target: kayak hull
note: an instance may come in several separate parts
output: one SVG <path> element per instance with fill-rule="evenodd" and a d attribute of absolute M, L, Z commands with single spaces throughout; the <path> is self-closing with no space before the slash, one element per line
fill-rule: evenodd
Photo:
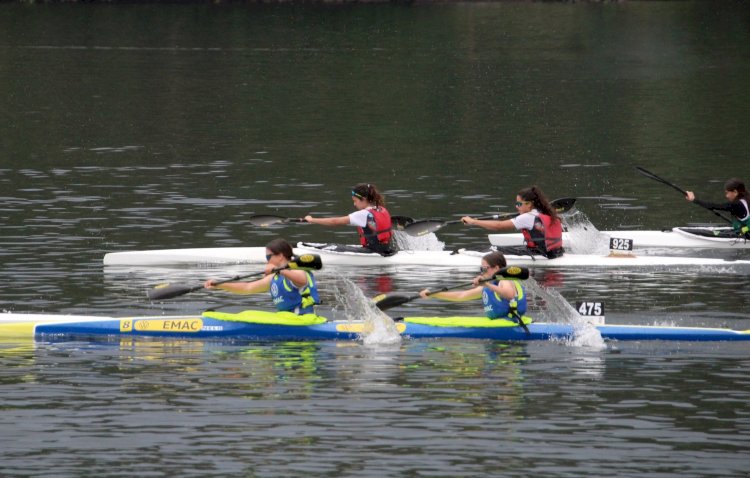
<path fill-rule="evenodd" d="M 203 315 L 124 317 L 75 316 L 42 314 L 0 313 L 0 337 L 33 339 L 45 341 L 83 339 L 101 337 L 161 337 L 205 339 L 300 340 L 357 340 L 368 331 L 369 324 L 362 322 L 334 321 L 305 325 L 295 325 L 251 322 L 242 320 L 222 320 Z M 553 323 L 528 323 L 528 334 L 521 326 L 471 327 L 441 326 L 408 322 L 415 319 L 407 318 L 396 324 L 398 330 L 403 336 L 413 339 L 426 339 L 453 338 L 516 341 L 570 339 L 576 335 L 577 327 L 571 324 Z M 603 339 L 612 340 L 724 341 L 750 341 L 750 332 L 716 328 L 621 325 L 596 325 Z M 267 316 L 270 313 L 258 311 Z"/>
<path fill-rule="evenodd" d="M 400 251 L 390 256 L 383 256 L 373 253 L 365 253 L 332 251 L 299 243 L 293 252 L 298 255 L 311 253 L 320 255 L 323 266 L 382 266 L 420 266 L 476 269 L 481 264 L 481 258 L 486 252 L 461 249 L 457 251 Z M 573 254 L 567 253 L 558 258 L 550 259 L 541 256 L 515 255 L 506 255 L 507 262 L 512 265 L 542 267 L 577 267 L 618 268 L 674 266 L 722 266 L 750 268 L 750 261 L 713 258 L 622 254 L 599 255 L 593 254 Z M 163 250 L 118 252 L 106 254 L 104 258 L 104 266 L 176 266 L 222 264 L 257 264 L 266 263 L 264 247 L 229 247 L 223 248 L 172 249 Z"/>
<path fill-rule="evenodd" d="M 611 238 L 626 239 L 632 240 L 634 248 L 677 248 L 738 249 L 750 249 L 750 241 L 733 237 L 726 237 L 732 229 L 724 227 L 675 227 L 670 230 L 660 231 L 655 230 L 645 231 L 632 230 L 612 231 L 599 231 L 603 236 L 603 240 L 607 241 Z M 488 234 L 491 245 L 500 247 L 517 246 L 524 244 L 523 237 L 520 233 L 507 233 L 505 234 Z M 570 232 L 563 232 L 563 245 L 570 248 L 572 239 Z"/>

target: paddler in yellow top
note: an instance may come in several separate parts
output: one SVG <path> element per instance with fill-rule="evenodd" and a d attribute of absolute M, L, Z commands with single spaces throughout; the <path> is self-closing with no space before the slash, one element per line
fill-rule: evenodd
<path fill-rule="evenodd" d="M 520 280 L 516 279 L 509 279 L 486 281 L 498 273 L 506 264 L 506 259 L 501 252 L 496 251 L 485 255 L 481 260 L 480 275 L 474 278 L 474 288 L 458 291 L 444 291 L 430 294 L 429 289 L 425 289 L 419 292 L 422 299 L 431 297 L 448 301 L 464 301 L 482 299 L 485 315 L 491 319 L 507 318 L 514 319 L 523 316 L 527 308 L 527 302 L 525 290 Z"/>
<path fill-rule="evenodd" d="M 266 256 L 265 277 L 249 282 L 225 282 L 218 285 L 214 279 L 207 280 L 204 284 L 205 289 L 219 289 L 240 294 L 251 294 L 269 292 L 278 311 L 288 311 L 299 315 L 308 314 L 314 314 L 314 305 L 320 303 L 316 280 L 311 272 L 299 269 L 285 269 L 273 271 L 278 268 L 284 267 L 291 261 L 293 254 L 293 249 L 286 240 L 278 238 L 266 244 Z"/>

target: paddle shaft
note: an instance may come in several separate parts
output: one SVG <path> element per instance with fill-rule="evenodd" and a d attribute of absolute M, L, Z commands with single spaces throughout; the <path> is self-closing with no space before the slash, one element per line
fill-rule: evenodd
<path fill-rule="evenodd" d="M 636 166 L 635 168 L 639 173 L 656 181 L 666 185 L 687 196 L 687 191 L 674 184 L 667 180 L 658 176 L 651 172 L 641 167 Z M 704 208 L 710 211 L 717 216 L 731 224 L 732 220 L 717 212 L 710 208 L 698 203 L 693 203 Z"/>
<path fill-rule="evenodd" d="M 176 297 L 200 290 L 205 288 L 205 285 L 187 286 L 176 284 L 150 290 L 147 293 L 148 298 L 152 300 L 159 300 L 168 299 Z M 243 279 L 265 275 L 265 272 L 242 275 L 238 275 L 228 279 L 224 279 L 219 281 L 215 281 L 213 285 L 218 285 Z M 274 268 L 273 273 L 289 268 L 288 264 L 287 266 Z"/>
<path fill-rule="evenodd" d="M 462 223 L 461 219 L 456 220 L 443 221 L 439 220 L 427 220 L 417 221 L 407 225 L 404 229 L 409 235 L 416 236 L 421 236 L 426 234 L 435 232 L 446 225 Z M 559 213 L 564 213 L 569 211 L 575 206 L 576 198 L 560 198 L 550 202 L 550 205 Z M 497 214 L 488 216 L 478 217 L 475 219 L 482 220 L 506 220 L 516 217 L 520 214 L 516 212 L 510 212 L 502 214 Z"/>
<path fill-rule="evenodd" d="M 381 310 L 386 310 L 415 300 L 421 297 L 420 293 L 409 296 L 392 296 L 382 295 L 375 298 L 376 306 Z M 488 278 L 480 280 L 478 284 L 494 280 L 499 277 L 506 278 L 513 278 L 523 280 L 528 279 L 529 275 L 528 268 L 516 266 L 507 266 L 499 270 L 498 273 Z M 474 285 L 473 280 L 472 282 L 446 287 L 440 289 L 435 291 L 428 292 L 427 296 L 456 289 L 465 288 Z"/>
<path fill-rule="evenodd" d="M 168 285 L 161 287 L 157 287 L 147 291 L 147 297 L 152 300 L 160 300 L 172 298 L 203 289 L 205 285 L 192 286 L 178 285 Z M 311 269 L 318 270 L 322 268 L 322 262 L 320 256 L 316 254 L 304 254 L 300 256 L 294 256 L 290 262 L 285 265 L 272 269 L 271 273 L 276 273 L 282 270 L 289 269 Z M 219 285 L 224 283 L 231 282 L 256 276 L 261 276 L 265 274 L 265 271 L 257 273 L 253 273 L 245 275 L 238 275 L 234 277 L 214 282 L 214 285 Z"/>

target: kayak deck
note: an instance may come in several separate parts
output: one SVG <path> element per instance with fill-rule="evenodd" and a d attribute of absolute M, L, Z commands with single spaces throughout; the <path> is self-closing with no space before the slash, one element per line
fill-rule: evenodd
<path fill-rule="evenodd" d="M 677 227 L 667 230 L 642 230 L 598 231 L 602 236 L 602 241 L 607 241 L 612 238 L 631 240 L 634 248 L 656 248 L 661 249 L 670 248 L 743 249 L 750 249 L 750 241 L 737 237 L 731 228 L 725 227 Z M 506 233 L 504 234 L 488 234 L 491 245 L 501 247 L 523 245 L 523 236 L 518 233 Z M 563 245 L 569 247 L 575 240 L 570 232 L 563 232 Z"/>
<path fill-rule="evenodd" d="M 481 257 L 489 251 L 474 251 L 463 249 L 456 251 L 400 251 L 390 256 L 384 256 L 374 253 L 363 253 L 347 251 L 326 250 L 323 243 L 320 247 L 300 242 L 293 252 L 298 255 L 309 253 L 319 254 L 324 266 L 422 266 L 456 268 L 476 268 L 480 265 Z M 104 266 L 174 266 L 220 264 L 265 264 L 265 247 L 228 247 L 223 248 L 168 249 L 164 250 L 118 252 L 106 254 L 104 258 Z M 548 259 L 542 256 L 517 255 L 506 255 L 507 263 L 515 265 L 541 267 L 594 267 L 598 268 L 615 267 L 706 266 L 750 267 L 750 261 L 697 257 L 620 254 L 603 255 L 599 254 L 575 254 L 567 253 L 558 258 Z"/>
<path fill-rule="evenodd" d="M 296 325 L 285 323 L 254 323 L 253 314 L 266 317 L 275 313 L 259 311 L 246 311 L 244 319 L 222 320 L 203 314 L 176 316 L 110 317 L 10 313 L 0 314 L 0 337 L 51 340 L 80 339 L 111 336 L 130 337 L 219 338 L 273 340 L 356 340 L 369 331 L 369 323 L 354 321 L 326 321 Z M 395 324 L 399 333 L 412 339 L 431 338 L 455 338 L 514 341 L 570 339 L 576 335 L 577 326 L 564 323 L 529 323 L 527 332 L 521 327 L 508 321 L 499 322 L 497 326 L 480 326 L 466 327 L 454 326 L 460 318 L 450 318 L 448 326 L 435 325 L 446 319 L 407 318 Z M 603 339 L 614 340 L 740 341 L 750 341 L 750 330 L 744 331 L 716 328 L 621 325 L 596 325 Z"/>

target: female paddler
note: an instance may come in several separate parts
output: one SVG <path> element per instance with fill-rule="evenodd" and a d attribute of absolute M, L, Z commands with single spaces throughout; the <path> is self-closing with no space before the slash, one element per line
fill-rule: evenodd
<path fill-rule="evenodd" d="M 704 201 L 697 199 L 692 191 L 686 191 L 686 199 L 708 209 L 715 211 L 726 211 L 730 213 L 732 217 L 732 225 L 735 232 L 740 236 L 750 239 L 750 207 L 748 203 L 748 192 L 743 182 L 737 178 L 731 178 L 724 185 L 726 203 L 713 203 Z"/>
<path fill-rule="evenodd" d="M 374 184 L 360 183 L 355 186 L 351 192 L 352 201 L 356 211 L 346 216 L 323 218 L 315 218 L 310 215 L 305 216 L 304 220 L 310 223 L 331 226 L 352 225 L 357 227 L 361 245 L 369 252 L 374 252 L 384 255 L 392 255 L 394 251 L 391 246 L 392 228 L 391 215 L 385 207 L 385 200 Z"/>
<path fill-rule="evenodd" d="M 299 315 L 308 314 L 314 314 L 314 305 L 320 303 L 319 295 L 316 282 L 312 272 L 299 269 L 289 269 L 273 270 L 286 266 L 291 261 L 293 254 L 293 249 L 287 241 L 279 238 L 271 241 L 266 246 L 266 256 L 265 277 L 249 282 L 228 282 L 216 284 L 214 279 L 207 280 L 204 284 L 205 289 L 218 289 L 241 294 L 252 294 L 270 291 L 271 298 L 278 311 L 292 312 Z"/>
<path fill-rule="evenodd" d="M 495 251 L 483 256 L 481 261 L 480 274 L 473 280 L 474 286 L 470 289 L 458 291 L 448 291 L 432 293 L 427 289 L 420 291 L 420 297 L 425 298 L 431 297 L 448 301 L 464 301 L 482 299 L 485 315 L 491 319 L 498 319 L 505 318 L 511 320 L 517 320 L 524 315 L 527 309 L 527 300 L 525 290 L 520 280 L 516 279 L 488 280 L 495 276 L 506 264 L 506 259 L 501 252 Z"/>
<path fill-rule="evenodd" d="M 540 188 L 536 186 L 532 186 L 519 191 L 516 197 L 515 206 L 519 216 L 506 220 L 482 220 L 467 216 L 460 218 L 465 225 L 474 225 L 495 231 L 510 231 L 517 230 L 522 232 L 526 247 L 507 246 L 496 249 L 512 255 L 539 254 L 551 259 L 562 256 L 564 252 L 562 245 L 562 222 Z"/>

